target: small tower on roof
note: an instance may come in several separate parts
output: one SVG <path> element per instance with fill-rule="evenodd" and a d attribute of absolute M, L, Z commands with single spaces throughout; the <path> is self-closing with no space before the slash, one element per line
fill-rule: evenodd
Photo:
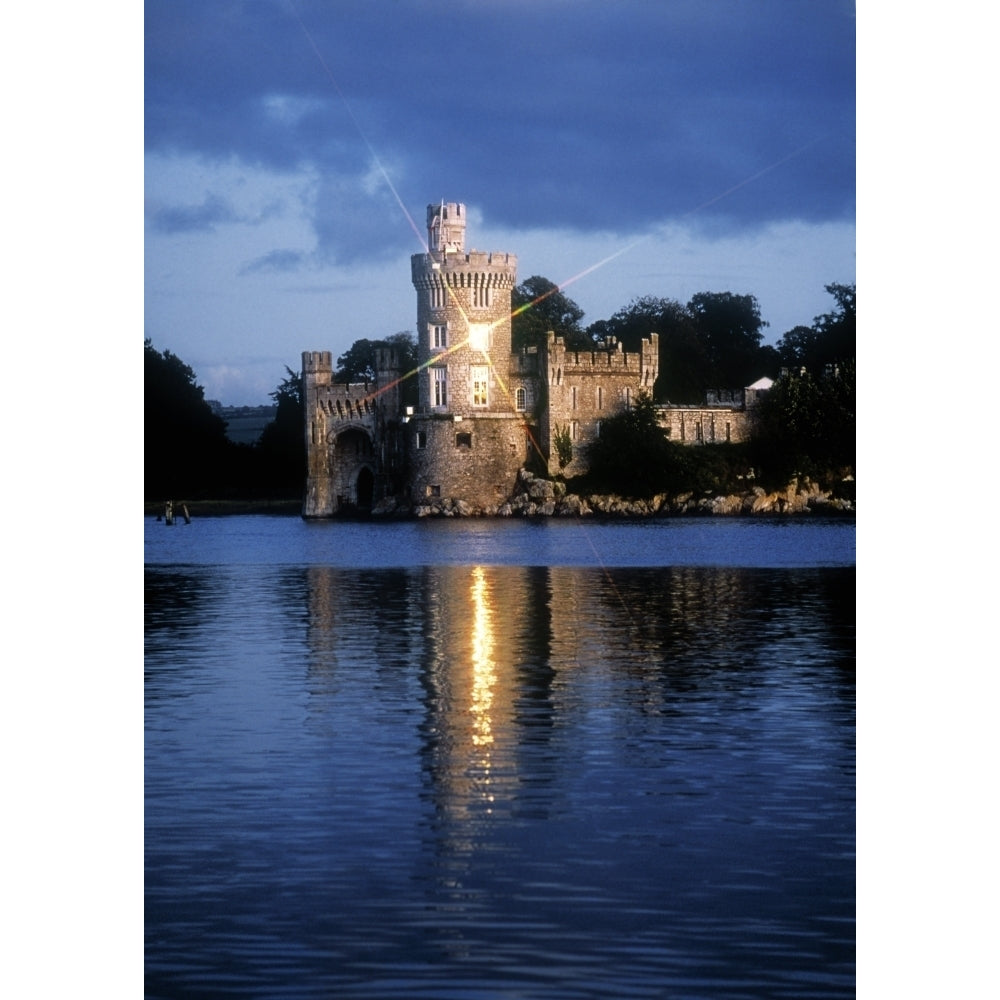
<path fill-rule="evenodd" d="M 427 212 L 428 246 L 430 251 L 448 253 L 464 251 L 466 222 L 465 205 L 458 203 L 447 203 L 443 201 L 438 205 L 428 205 Z"/>

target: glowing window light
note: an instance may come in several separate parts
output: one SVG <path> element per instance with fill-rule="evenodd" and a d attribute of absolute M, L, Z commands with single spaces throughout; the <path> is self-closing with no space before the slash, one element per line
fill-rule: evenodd
<path fill-rule="evenodd" d="M 485 353 L 489 348 L 489 334 L 490 328 L 489 324 L 474 323 L 469 325 L 469 345 L 473 350 L 477 350 Z"/>

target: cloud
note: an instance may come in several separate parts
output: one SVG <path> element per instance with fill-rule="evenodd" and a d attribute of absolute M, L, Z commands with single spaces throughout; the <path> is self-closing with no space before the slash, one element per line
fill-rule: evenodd
<path fill-rule="evenodd" d="M 855 69 L 854 4 L 848 0 L 796 3 L 785 0 L 615 0 L 509 0 L 500 5 L 471 0 L 215 0 L 147 0 L 145 7 L 146 325 L 152 336 L 197 369 L 235 365 L 249 355 L 282 358 L 266 380 L 270 389 L 305 348 L 344 352 L 354 340 L 412 327 L 415 318 L 408 257 L 423 249 L 425 205 L 443 199 L 465 202 L 470 212 L 468 246 L 518 254 L 520 280 L 538 273 L 556 282 L 587 273 L 566 289 L 593 323 L 643 294 L 687 300 L 701 290 L 756 294 L 774 337 L 829 307 L 823 284 L 854 281 Z M 248 399 L 228 381 L 219 398 Z"/>
<path fill-rule="evenodd" d="M 186 205 L 164 206 L 147 209 L 147 218 L 151 227 L 158 232 L 171 234 L 189 232 L 213 232 L 218 224 L 240 221 L 239 217 L 230 204 L 224 199 L 215 195 L 209 195 L 198 205 Z"/>
<path fill-rule="evenodd" d="M 265 273 L 286 273 L 299 271 L 309 256 L 300 251 L 285 249 L 271 251 L 249 262 L 240 269 L 240 275 L 251 275 Z"/>
<path fill-rule="evenodd" d="M 394 163 L 393 182 L 405 203 L 450 197 L 481 205 L 485 216 L 500 225 L 632 230 L 653 220 L 668 222 L 711 202 L 708 213 L 730 228 L 796 218 L 818 221 L 851 219 L 854 211 L 854 36 L 853 3 L 793 4 L 777 0 L 695 2 L 538 3 L 520 6 L 418 2 L 381 5 L 362 3 L 234 4 L 155 0 L 147 5 L 147 149 L 174 149 L 338 178 L 315 202 L 315 222 L 320 245 L 339 257 L 377 254 L 382 244 L 359 239 L 367 214 L 354 203 L 377 161 Z M 368 215 L 387 207 L 375 200 Z"/>

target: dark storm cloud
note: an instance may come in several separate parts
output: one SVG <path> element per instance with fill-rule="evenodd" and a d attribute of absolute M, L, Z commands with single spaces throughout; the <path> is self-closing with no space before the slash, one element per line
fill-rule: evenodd
<path fill-rule="evenodd" d="M 152 229 L 160 233 L 213 232 L 218 224 L 239 221 L 239 217 L 228 201 L 215 195 L 209 195 L 200 204 L 151 207 L 147 207 L 147 218 Z"/>
<path fill-rule="evenodd" d="M 412 234 L 398 228 L 398 212 L 387 186 L 371 182 L 374 154 L 420 224 L 424 203 L 443 197 L 476 205 L 490 225 L 633 231 L 671 219 L 692 218 L 729 231 L 793 218 L 813 222 L 854 218 L 854 5 L 836 0 L 727 0 L 658 3 L 636 0 L 482 4 L 467 0 L 411 0 L 407 2 L 203 2 L 152 0 L 146 5 L 146 144 L 150 151 L 191 153 L 285 170 L 308 166 L 320 179 L 314 222 L 320 251 L 342 259 L 369 253 L 383 218 L 392 216 L 399 244 L 412 246 Z"/>

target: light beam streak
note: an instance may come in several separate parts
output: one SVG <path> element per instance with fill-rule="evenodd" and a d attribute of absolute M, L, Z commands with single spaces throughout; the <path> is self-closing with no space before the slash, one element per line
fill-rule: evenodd
<path fill-rule="evenodd" d="M 422 232 L 406 207 L 329 66 L 291 1 L 287 0 L 288 7 L 331 84 L 339 96 L 351 121 L 368 151 L 377 169 L 415 235 L 425 254 L 430 254 L 430 248 Z M 556 293 L 560 292 L 651 239 L 653 234 L 646 234 L 555 285 L 549 290 L 511 311 L 507 319 L 512 320 Z M 686 219 L 723 200 L 767 174 L 796 158 L 822 140 L 821 135 L 757 171 L 721 193 L 681 214 L 680 219 Z M 384 392 L 402 383 L 451 353 L 469 344 L 468 338 L 446 348 L 415 368 L 363 398 L 363 402 L 373 401 Z M 584 525 L 581 524 L 587 543 L 629 618 L 631 625 L 635 624 L 630 611 Z M 512 394 L 487 351 L 482 351 L 483 356 L 515 415 L 517 411 Z M 445 282 L 448 295 L 463 317 L 467 330 L 470 325 L 469 317 L 451 286 Z M 522 424 L 530 440 L 541 456 L 542 452 L 526 421 Z M 497 320 L 489 326 L 491 330 L 505 320 Z"/>
<path fill-rule="evenodd" d="M 339 96 L 354 126 L 365 145 L 376 167 L 418 240 L 424 248 L 425 252 L 429 252 L 429 248 L 424 240 L 423 235 L 403 202 L 398 192 L 371 143 L 355 115 L 352 108 L 319 48 L 298 13 L 291 0 L 287 0 L 288 7 L 299 26 L 331 84 Z"/>

